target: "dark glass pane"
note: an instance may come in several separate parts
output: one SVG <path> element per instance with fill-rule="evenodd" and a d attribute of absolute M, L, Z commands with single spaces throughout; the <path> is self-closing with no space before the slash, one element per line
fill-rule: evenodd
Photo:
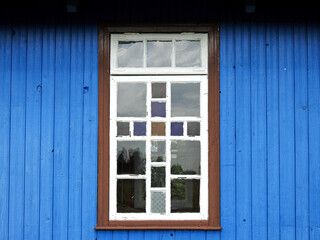
<path fill-rule="evenodd" d="M 151 125 L 151 135 L 154 136 L 165 136 L 165 123 L 161 122 L 152 122 Z"/>
<path fill-rule="evenodd" d="M 166 83 L 152 83 L 152 98 L 166 98 Z"/>
<path fill-rule="evenodd" d="M 141 212 L 145 212 L 145 199 L 146 193 L 145 180 L 137 179 L 139 180 L 133 179 L 118 179 L 117 182 L 117 211 L 118 213 Z"/>
<path fill-rule="evenodd" d="M 147 67 L 171 67 L 171 60 L 172 46 L 172 42 L 170 41 L 149 41 L 151 40 L 147 41 Z"/>
<path fill-rule="evenodd" d="M 154 213 L 165 213 L 166 211 L 166 193 L 164 192 L 151 192 L 151 212 Z"/>
<path fill-rule="evenodd" d="M 151 105 L 151 113 L 152 117 L 165 117 L 166 115 L 166 103 L 164 102 L 152 102 Z"/>
<path fill-rule="evenodd" d="M 201 50 L 200 41 L 198 40 L 183 40 L 181 41 L 176 41 L 176 67 L 201 67 Z"/>
<path fill-rule="evenodd" d="M 187 125 L 187 135 L 190 136 L 200 136 L 200 123 L 198 122 L 188 122 Z"/>
<path fill-rule="evenodd" d="M 172 122 L 171 125 L 171 136 L 183 136 L 183 122 Z"/>
<path fill-rule="evenodd" d="M 119 41 L 118 48 L 118 67 L 143 67 L 143 42 L 141 41 L 137 42 L 131 41 Z"/>
<path fill-rule="evenodd" d="M 129 126 L 129 122 L 117 122 L 117 136 L 129 136 L 130 134 Z"/>
<path fill-rule="evenodd" d="M 191 118 L 192 116 L 199 117 L 200 115 L 200 84 L 198 83 L 172 83 L 171 86 L 171 113 L 172 117 L 190 116 Z"/>
<path fill-rule="evenodd" d="M 145 174 L 146 160 L 146 152 L 145 148 L 146 146 L 146 142 L 144 141 L 118 141 L 117 144 L 117 174 Z"/>
<path fill-rule="evenodd" d="M 171 182 L 171 211 L 172 213 L 179 212 L 200 212 L 199 202 L 200 180 L 196 179 L 173 179 Z"/>
<path fill-rule="evenodd" d="M 117 116 L 120 117 L 146 117 L 146 84 L 144 83 L 118 83 L 117 86 L 118 86 L 117 105 Z"/>
<path fill-rule="evenodd" d="M 151 170 L 151 187 L 165 187 L 165 167 L 152 167 Z"/>
<path fill-rule="evenodd" d="M 134 135 L 137 136 L 146 136 L 146 122 L 134 122 Z"/>
<path fill-rule="evenodd" d="M 151 141 L 151 161 L 154 162 L 162 162 L 166 161 L 166 142 L 164 141 Z"/>
<path fill-rule="evenodd" d="M 187 175 L 200 174 L 200 142 L 198 141 L 188 141 L 183 140 L 179 141 L 172 141 L 171 146 L 171 174 L 180 174 Z"/>

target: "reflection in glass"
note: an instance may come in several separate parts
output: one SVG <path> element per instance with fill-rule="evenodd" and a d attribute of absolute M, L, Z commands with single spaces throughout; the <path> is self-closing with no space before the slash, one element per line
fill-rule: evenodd
<path fill-rule="evenodd" d="M 117 136 L 129 136 L 130 134 L 129 126 L 129 122 L 117 122 Z"/>
<path fill-rule="evenodd" d="M 152 98 L 166 98 L 166 83 L 152 83 Z"/>
<path fill-rule="evenodd" d="M 151 170 L 151 187 L 165 187 L 165 167 L 152 167 Z"/>
<path fill-rule="evenodd" d="M 165 123 L 161 122 L 152 122 L 151 125 L 151 135 L 154 136 L 165 136 Z"/>
<path fill-rule="evenodd" d="M 146 193 L 145 180 L 139 179 L 118 179 L 117 182 L 117 212 L 119 213 L 138 212 L 145 212 L 145 199 Z"/>
<path fill-rule="evenodd" d="M 187 141 L 183 140 L 179 141 L 178 140 L 176 141 L 172 141 L 171 146 L 171 174 L 182 175 L 188 175 L 200 174 L 200 142 L 198 141 Z"/>
<path fill-rule="evenodd" d="M 180 40 L 176 41 L 176 67 L 201 67 L 201 53 L 200 40 L 183 40 L 179 41 Z"/>
<path fill-rule="evenodd" d="M 171 136 L 183 136 L 183 122 L 172 122 L 171 125 Z"/>
<path fill-rule="evenodd" d="M 146 162 L 146 152 L 145 148 L 146 146 L 146 142 L 144 141 L 118 141 L 117 144 L 117 174 L 145 174 Z"/>
<path fill-rule="evenodd" d="M 173 179 L 171 182 L 171 211 L 172 213 L 177 212 L 200 212 L 199 201 L 200 180 L 196 179 Z"/>
<path fill-rule="evenodd" d="M 144 83 L 129 83 L 125 82 L 127 83 L 119 83 L 117 84 L 118 88 L 117 103 L 117 116 L 120 117 L 145 117 L 146 115 L 146 84 Z"/>
<path fill-rule="evenodd" d="M 166 161 L 166 142 L 164 141 L 151 141 L 151 161 L 154 162 L 162 162 Z"/>
<path fill-rule="evenodd" d="M 198 122 L 188 122 L 187 125 L 187 135 L 190 136 L 200 136 L 200 123 Z"/>
<path fill-rule="evenodd" d="M 151 192 L 151 212 L 154 213 L 165 213 L 166 209 L 166 205 L 165 203 L 166 197 L 166 193 L 164 192 Z"/>
<path fill-rule="evenodd" d="M 166 115 L 166 103 L 164 102 L 152 102 L 151 105 L 151 116 L 154 117 L 165 117 Z"/>
<path fill-rule="evenodd" d="M 200 115 L 200 83 L 172 83 L 171 86 L 171 113 L 172 117 L 177 117 L 186 116 L 193 117 L 191 116 L 199 117 Z"/>
<path fill-rule="evenodd" d="M 143 42 L 141 41 L 136 42 L 134 41 L 119 41 L 118 46 L 118 60 L 118 67 L 143 67 Z"/>
<path fill-rule="evenodd" d="M 147 43 L 147 67 L 171 67 L 171 61 L 172 45 L 172 41 L 158 41 L 148 40 Z"/>
<path fill-rule="evenodd" d="M 134 136 L 146 136 L 146 122 L 134 122 Z"/>

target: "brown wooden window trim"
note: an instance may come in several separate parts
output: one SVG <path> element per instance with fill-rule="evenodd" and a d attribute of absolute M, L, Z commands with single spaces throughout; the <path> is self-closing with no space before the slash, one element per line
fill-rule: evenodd
<path fill-rule="evenodd" d="M 99 114 L 98 153 L 98 182 L 97 223 L 96 230 L 123 230 L 128 229 L 139 230 L 156 229 L 211 230 L 221 230 L 220 221 L 220 135 L 219 96 L 219 26 L 216 22 L 215 24 L 195 25 L 163 25 L 152 26 L 148 25 L 136 26 L 101 25 L 99 29 L 99 47 L 98 51 L 99 55 L 98 69 L 99 73 Z M 208 33 L 208 113 L 209 135 L 209 156 L 208 177 L 209 197 L 208 201 L 209 211 L 209 216 L 208 220 L 192 220 L 184 221 L 172 220 L 160 221 L 156 220 L 138 221 L 109 221 L 109 122 L 109 105 L 110 101 L 109 97 L 110 67 L 110 33 L 127 33 L 129 32 L 152 33 L 178 33 L 185 32 Z"/>

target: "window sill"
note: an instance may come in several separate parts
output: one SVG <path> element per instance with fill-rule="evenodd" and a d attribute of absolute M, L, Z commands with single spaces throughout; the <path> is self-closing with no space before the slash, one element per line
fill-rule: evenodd
<path fill-rule="evenodd" d="M 220 230 L 223 228 L 220 226 L 208 226 L 208 221 L 109 221 L 109 225 L 105 226 L 97 226 L 96 225 L 95 230 Z"/>

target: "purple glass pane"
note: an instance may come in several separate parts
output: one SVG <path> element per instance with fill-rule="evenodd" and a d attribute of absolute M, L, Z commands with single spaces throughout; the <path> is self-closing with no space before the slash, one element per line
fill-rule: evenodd
<path fill-rule="evenodd" d="M 134 122 L 134 135 L 137 136 L 146 136 L 146 122 Z"/>
<path fill-rule="evenodd" d="M 172 122 L 171 125 L 171 136 L 183 136 L 183 122 Z"/>
<path fill-rule="evenodd" d="M 151 113 L 152 117 L 166 117 L 166 103 L 164 102 L 152 102 L 151 105 Z"/>

